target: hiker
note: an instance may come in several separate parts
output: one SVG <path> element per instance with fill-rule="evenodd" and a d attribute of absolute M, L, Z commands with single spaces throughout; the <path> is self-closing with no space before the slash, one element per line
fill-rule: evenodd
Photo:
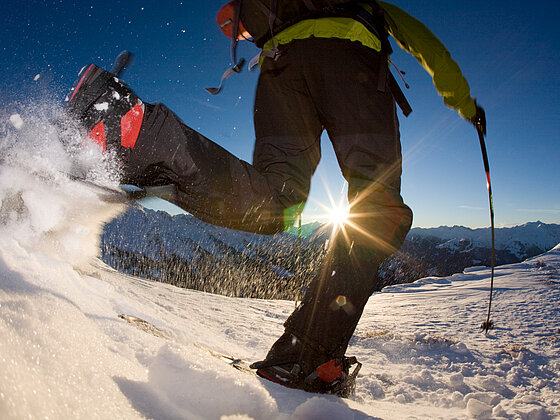
<path fill-rule="evenodd" d="M 390 46 L 387 37 L 393 36 L 401 48 L 413 54 L 432 76 L 435 86 L 447 105 L 455 108 L 462 117 L 476 125 L 485 125 L 484 111 L 471 96 L 467 82 L 443 45 L 424 25 L 394 5 L 382 1 L 349 2 L 330 0 L 297 1 L 233 0 L 218 13 L 220 28 L 237 42 L 238 38 L 251 38 L 263 50 L 259 58 L 260 72 L 254 106 L 255 144 L 252 164 L 240 160 L 185 124 L 163 104 L 145 104 L 121 81 L 93 65 L 82 73 L 69 101 L 69 109 L 85 122 L 93 139 L 104 147 L 119 154 L 122 160 L 123 182 L 143 187 L 173 184 L 178 188 L 173 202 L 202 220 L 225 227 L 263 234 L 279 233 L 292 225 L 302 210 L 308 197 L 311 178 L 321 158 L 320 140 L 323 129 L 327 132 L 348 185 L 349 221 L 329 245 L 329 249 L 299 306 L 284 323 L 285 330 L 262 361 L 252 364 L 260 376 L 289 387 L 324 393 L 347 394 L 350 366 L 357 362 L 344 354 L 369 297 L 381 288 L 377 273 L 380 263 L 400 248 L 412 224 L 412 213 L 400 195 L 402 158 L 396 104 L 407 116 L 411 109 L 389 69 Z M 240 70 L 234 53 L 234 67 L 230 73 Z M 109 102 L 108 108 L 94 105 Z"/>

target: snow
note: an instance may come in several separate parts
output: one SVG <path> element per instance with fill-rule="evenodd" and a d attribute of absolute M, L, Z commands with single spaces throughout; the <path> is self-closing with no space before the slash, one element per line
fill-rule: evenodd
<path fill-rule="evenodd" d="M 407 419 L 492 418 L 539 419 L 560 418 L 560 245 L 542 256 L 496 269 L 493 321 L 497 327 L 486 336 L 477 329 L 486 316 L 490 270 L 480 266 L 446 278 L 424 278 L 412 284 L 391 286 L 371 297 L 348 351 L 363 363 L 354 396 L 348 400 L 291 390 L 234 369 L 209 354 L 203 346 L 250 360 L 259 360 L 282 331 L 282 323 L 295 307 L 293 302 L 233 298 L 203 293 L 127 276 L 104 265 L 97 257 L 101 227 L 124 209 L 98 199 L 99 190 L 65 177 L 77 160 L 97 182 L 108 162 L 90 149 L 70 156 L 61 145 L 62 133 L 35 112 L 21 117 L 25 122 L 21 130 L 0 132 L 0 200 L 0 418 L 146 418 L 169 419 Z M 117 317 L 124 313 L 144 318 L 166 333 L 161 336 L 152 335 Z M 82 133 L 74 132 L 71 137 L 78 139 Z"/>
<path fill-rule="evenodd" d="M 109 107 L 109 103 L 107 102 L 103 102 L 105 103 L 98 103 L 94 104 L 94 108 L 98 111 L 107 111 Z"/>
<path fill-rule="evenodd" d="M 24 123 L 20 115 L 18 114 L 14 114 L 10 116 L 9 120 L 13 127 L 19 130 L 23 127 Z"/>

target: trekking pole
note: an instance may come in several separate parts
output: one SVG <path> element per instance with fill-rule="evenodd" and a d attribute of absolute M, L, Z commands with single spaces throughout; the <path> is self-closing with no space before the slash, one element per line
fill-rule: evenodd
<path fill-rule="evenodd" d="M 486 122 L 483 114 L 482 118 L 474 122 L 474 125 L 477 131 L 481 148 L 487 181 L 487 187 L 489 199 L 491 226 L 491 278 L 490 293 L 487 317 L 486 321 L 482 323 L 480 328 L 487 334 L 489 330 L 493 328 L 494 324 L 490 319 L 493 291 L 495 264 L 495 232 L 494 213 L 493 198 L 490 177 L 490 172 L 487 152 L 484 138 L 486 133 Z"/>
<path fill-rule="evenodd" d="M 301 245 L 302 223 L 302 215 L 301 210 L 298 214 L 298 238 L 297 247 L 296 270 L 296 282 L 299 283 L 302 278 L 301 273 L 302 275 L 301 249 Z M 301 286 L 296 295 L 295 303 L 295 307 L 297 310 L 298 302 L 298 298 L 301 297 Z"/>

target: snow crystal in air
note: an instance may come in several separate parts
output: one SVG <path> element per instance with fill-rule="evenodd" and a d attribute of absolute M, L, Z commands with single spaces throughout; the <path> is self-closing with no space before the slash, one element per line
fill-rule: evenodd
<path fill-rule="evenodd" d="M 9 120 L 13 127 L 17 129 L 17 130 L 21 130 L 24 124 L 24 122 L 20 115 L 21 114 L 14 114 L 10 116 Z"/>

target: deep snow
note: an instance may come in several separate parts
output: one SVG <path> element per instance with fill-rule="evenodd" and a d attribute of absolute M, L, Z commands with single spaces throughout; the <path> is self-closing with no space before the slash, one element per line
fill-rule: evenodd
<path fill-rule="evenodd" d="M 496 268 L 493 321 L 497 327 L 486 336 L 477 327 L 485 320 L 490 270 L 477 267 L 447 278 L 426 278 L 412 284 L 389 287 L 371 297 L 347 354 L 357 356 L 364 366 L 359 377 L 355 397 L 344 399 L 290 390 L 231 368 L 199 347 L 204 346 L 250 360 L 261 359 L 282 330 L 283 321 L 295 307 L 293 302 L 228 298 L 121 275 L 97 259 L 99 235 L 103 225 L 123 209 L 99 200 L 95 191 L 62 175 L 77 162 L 98 180 L 109 163 L 91 150 L 66 154 L 60 144 L 60 133 L 36 110 L 8 121 L 0 133 L 0 151 L 4 158 L 0 170 L 0 418 L 28 418 L 284 419 L 359 419 L 510 418 L 533 419 L 560 418 L 560 247 L 522 263 Z M 168 333 L 163 338 L 147 333 L 117 317 L 123 313 L 142 317 Z"/>

